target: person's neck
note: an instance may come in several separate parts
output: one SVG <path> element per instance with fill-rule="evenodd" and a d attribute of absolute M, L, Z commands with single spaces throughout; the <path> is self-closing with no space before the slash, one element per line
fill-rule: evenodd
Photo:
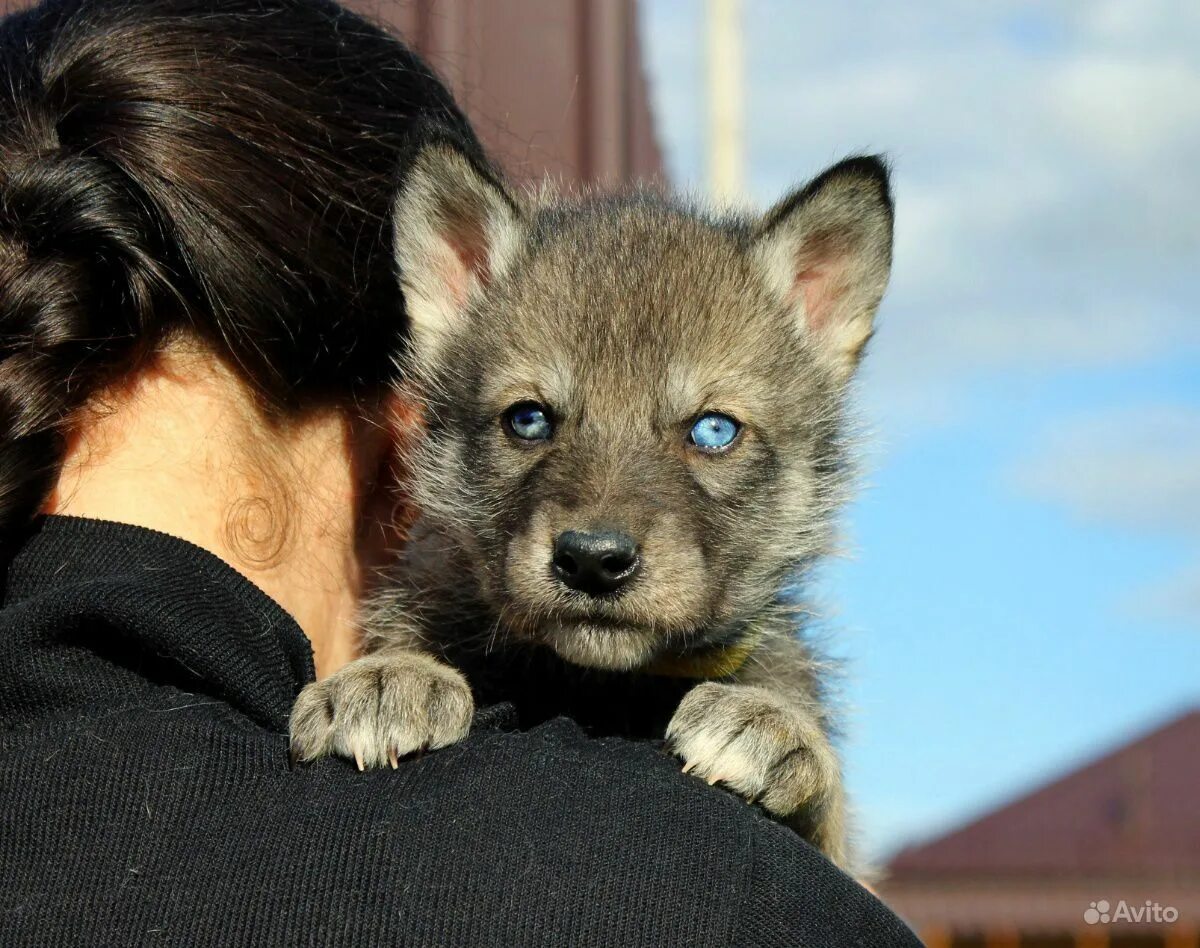
<path fill-rule="evenodd" d="M 118 521 L 154 529 L 195 543 L 225 560 L 271 596 L 295 618 L 312 643 L 318 678 L 329 674 L 354 657 L 359 644 L 354 619 L 364 580 L 357 535 L 362 487 L 349 418 L 331 409 L 280 429 L 260 414 L 248 389 L 210 356 L 170 351 L 125 387 L 105 393 L 84 411 L 68 448 L 60 479 L 45 512 Z"/>

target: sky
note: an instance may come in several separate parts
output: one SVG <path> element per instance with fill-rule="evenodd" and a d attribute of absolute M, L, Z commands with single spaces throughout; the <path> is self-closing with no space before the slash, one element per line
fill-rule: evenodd
<path fill-rule="evenodd" d="M 897 215 L 893 277 L 857 392 L 866 438 L 865 488 L 845 516 L 845 555 L 826 566 L 817 586 L 832 651 L 845 658 L 846 770 L 866 849 L 878 857 L 945 831 L 1200 703 L 1200 158 L 1200 5 L 1191 0 L 1105 0 L 1025 3 L 744 0 L 746 200 L 763 208 L 847 153 L 884 152 L 892 162 Z M 694 0 L 641 0 L 642 35 L 659 131 L 674 184 L 704 188 L 703 4 Z"/>

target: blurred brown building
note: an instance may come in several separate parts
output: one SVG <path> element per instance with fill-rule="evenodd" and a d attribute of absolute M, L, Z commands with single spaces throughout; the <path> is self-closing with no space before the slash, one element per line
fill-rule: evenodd
<path fill-rule="evenodd" d="M 636 0 L 342 0 L 348 6 L 397 32 L 447 80 L 486 144 L 514 178 L 521 181 L 536 180 L 548 174 L 572 184 L 617 185 L 634 179 L 660 177 L 664 169 L 652 118 L 638 32 Z M 0 15 L 30 6 L 34 0 L 0 0 Z"/>
<path fill-rule="evenodd" d="M 918 931 L 929 948 L 1200 948 L 1200 713 L 1199 709 L 937 840 L 901 851 L 890 864 L 888 880 L 879 887 L 881 896 Z"/>
<path fill-rule="evenodd" d="M 610 186 L 638 178 L 660 177 L 663 167 L 655 132 L 638 34 L 636 0 L 349 0 L 348 5 L 397 31 L 448 81 L 487 145 L 516 179 L 538 179 L 547 173 L 570 182 Z"/>

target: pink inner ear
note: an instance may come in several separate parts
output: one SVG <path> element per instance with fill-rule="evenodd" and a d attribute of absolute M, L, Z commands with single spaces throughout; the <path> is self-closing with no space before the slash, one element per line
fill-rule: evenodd
<path fill-rule="evenodd" d="M 437 279 L 445 289 L 455 309 L 460 309 L 465 305 L 470 287 L 470 274 L 465 261 L 451 244 L 445 243 L 438 251 L 434 267 Z"/>
<path fill-rule="evenodd" d="M 438 277 L 446 288 L 455 307 L 460 308 L 464 306 L 475 281 L 485 282 L 488 276 L 488 255 L 480 228 L 461 224 L 446 231 L 436 265 Z"/>
<path fill-rule="evenodd" d="M 826 261 L 804 267 L 796 273 L 794 285 L 788 300 L 789 305 L 802 304 L 807 324 L 812 331 L 823 331 L 833 321 L 840 301 L 845 294 L 846 288 L 843 278 L 845 267 Z"/>

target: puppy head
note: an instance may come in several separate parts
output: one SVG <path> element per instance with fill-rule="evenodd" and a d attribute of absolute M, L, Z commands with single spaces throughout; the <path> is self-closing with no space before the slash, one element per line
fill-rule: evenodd
<path fill-rule="evenodd" d="M 413 333 L 408 375 L 427 408 L 427 432 L 415 462 L 414 495 L 423 513 L 462 548 L 476 587 L 510 634 L 551 647 L 570 662 L 626 670 L 712 644 L 734 642 L 796 569 L 823 551 L 844 480 L 841 421 L 845 388 L 866 344 L 890 268 L 892 210 L 885 167 L 875 158 L 853 158 L 830 169 L 758 219 L 717 220 L 678 201 L 646 194 L 617 198 L 516 197 L 488 167 L 449 140 L 432 137 L 413 160 L 395 204 L 396 257 Z"/>

